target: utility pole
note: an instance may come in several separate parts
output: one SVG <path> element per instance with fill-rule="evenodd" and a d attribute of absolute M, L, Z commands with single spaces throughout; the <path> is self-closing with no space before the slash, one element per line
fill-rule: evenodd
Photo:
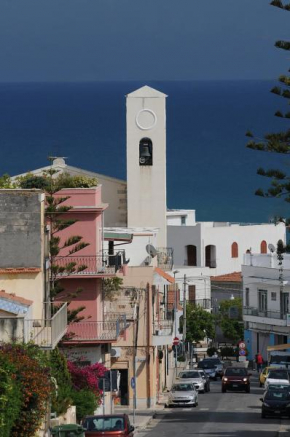
<path fill-rule="evenodd" d="M 186 274 L 184 274 L 183 291 L 183 353 L 185 354 L 186 332 Z"/>
<path fill-rule="evenodd" d="M 175 275 L 180 272 L 178 270 L 174 270 L 176 271 L 173 271 L 174 277 L 174 336 L 176 339 L 177 335 L 177 284 L 175 280 Z M 177 377 L 177 350 L 175 350 L 175 374 Z M 175 347 L 176 349 L 176 346 Z"/>

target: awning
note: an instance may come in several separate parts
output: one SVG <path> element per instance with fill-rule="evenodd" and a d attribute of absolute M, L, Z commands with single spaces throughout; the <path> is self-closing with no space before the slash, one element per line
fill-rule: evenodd
<path fill-rule="evenodd" d="M 281 351 L 285 349 L 290 349 L 290 344 L 282 344 L 280 345 L 268 346 L 267 349 L 268 352 L 273 351 Z"/>
<path fill-rule="evenodd" d="M 173 277 L 164 271 L 160 268 L 156 267 L 154 270 L 154 274 L 155 273 L 165 280 L 170 284 L 174 283 L 175 281 L 174 277 Z"/>
<path fill-rule="evenodd" d="M 131 242 L 133 239 L 133 234 L 125 233 L 124 233 L 105 232 L 104 233 L 104 239 L 107 241 L 122 241 Z"/>

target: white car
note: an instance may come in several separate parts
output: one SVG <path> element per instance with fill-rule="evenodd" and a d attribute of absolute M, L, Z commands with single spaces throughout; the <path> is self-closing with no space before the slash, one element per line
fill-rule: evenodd
<path fill-rule="evenodd" d="M 178 382 L 173 385 L 171 390 L 168 396 L 168 401 L 166 405 L 167 407 L 176 406 L 192 406 L 196 407 L 198 404 L 198 394 L 193 384 L 186 382 Z"/>
<path fill-rule="evenodd" d="M 266 379 L 264 386 L 264 387 L 266 391 L 271 384 L 271 386 L 276 385 L 289 386 L 290 384 L 288 372 L 285 370 L 276 369 L 274 370 L 269 370 L 268 376 Z"/>
<path fill-rule="evenodd" d="M 183 371 L 179 373 L 178 378 L 178 382 L 184 382 L 193 384 L 196 390 L 203 393 L 205 392 L 205 381 L 197 370 L 186 370 L 188 371 Z"/>

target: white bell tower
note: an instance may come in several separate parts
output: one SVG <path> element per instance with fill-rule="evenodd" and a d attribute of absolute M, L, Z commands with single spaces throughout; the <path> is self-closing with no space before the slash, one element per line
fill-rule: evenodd
<path fill-rule="evenodd" d="M 128 227 L 155 227 L 159 229 L 157 242 L 159 247 L 167 247 L 167 235 L 166 212 L 167 208 L 166 199 L 166 96 L 167 95 L 147 86 L 141 88 L 127 95 L 127 181 Z"/>

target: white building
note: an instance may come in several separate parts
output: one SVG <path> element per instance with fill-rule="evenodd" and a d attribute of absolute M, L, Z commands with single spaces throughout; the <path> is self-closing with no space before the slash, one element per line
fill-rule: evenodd
<path fill-rule="evenodd" d="M 272 244 L 276 245 L 278 240 L 285 242 L 285 227 L 284 223 L 274 224 L 240 224 L 225 222 L 201 222 L 195 221 L 195 210 L 169 210 L 167 213 L 167 220 L 168 246 L 173 248 L 174 258 L 174 266 L 178 269 L 182 266 L 187 266 L 203 268 L 208 268 L 205 273 L 214 276 L 240 271 L 243 260 L 243 254 L 250 250 L 254 253 L 260 253 L 264 254 L 269 253 L 268 245 Z"/>
<path fill-rule="evenodd" d="M 243 294 L 245 333 L 245 338 L 250 354 L 249 358 L 252 359 L 259 350 L 264 359 L 267 360 L 267 346 L 288 343 L 290 342 L 290 329 L 287 322 L 287 315 L 289 311 L 290 271 L 290 254 L 284 254 L 282 265 L 279 265 L 276 252 L 265 254 L 245 254 L 242 268 L 243 284 Z"/>

